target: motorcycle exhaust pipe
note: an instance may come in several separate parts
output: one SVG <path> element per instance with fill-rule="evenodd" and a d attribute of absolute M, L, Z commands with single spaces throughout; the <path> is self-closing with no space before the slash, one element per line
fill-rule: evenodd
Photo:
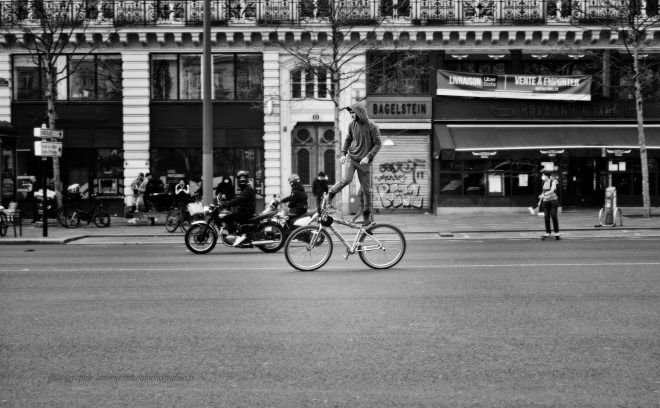
<path fill-rule="evenodd" d="M 276 242 L 277 241 L 269 240 L 262 240 L 260 241 L 252 241 L 251 244 L 254 245 L 264 245 L 275 244 Z"/>

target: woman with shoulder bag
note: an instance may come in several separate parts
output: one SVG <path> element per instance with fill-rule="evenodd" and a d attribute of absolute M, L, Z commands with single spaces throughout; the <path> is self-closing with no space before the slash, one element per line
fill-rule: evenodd
<path fill-rule="evenodd" d="M 545 230 L 546 230 L 544 237 L 549 237 L 551 233 L 550 219 L 552 219 L 552 224 L 555 239 L 560 239 L 558 220 L 557 211 L 558 213 L 558 196 L 557 192 L 558 186 L 558 175 L 547 170 L 543 172 L 542 179 L 543 183 L 542 192 L 539 197 L 541 200 L 541 206 L 544 211 Z"/>

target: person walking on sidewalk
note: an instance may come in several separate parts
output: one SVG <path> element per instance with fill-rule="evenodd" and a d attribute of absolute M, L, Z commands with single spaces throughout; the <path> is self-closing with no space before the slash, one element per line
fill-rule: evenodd
<path fill-rule="evenodd" d="M 546 229 L 545 237 L 549 237 L 551 233 L 550 221 L 552 218 L 552 225 L 554 233 L 554 237 L 558 240 L 560 236 L 559 232 L 558 215 L 557 217 L 558 208 L 558 196 L 557 192 L 558 184 L 558 178 L 556 173 L 551 173 L 550 171 L 544 170 L 542 177 L 543 184 L 542 188 L 542 192 L 539 197 L 541 201 L 541 207 L 544 211 L 545 231 Z"/>
<path fill-rule="evenodd" d="M 356 171 L 363 191 L 364 201 L 363 216 L 365 225 L 373 223 L 372 212 L 372 197 L 371 182 L 372 162 L 381 147 L 380 132 L 376 124 L 370 120 L 364 107 L 358 103 L 346 108 L 351 115 L 352 120 L 342 151 L 341 162 L 345 167 L 345 176 L 331 188 L 328 197 L 330 203 L 336 194 L 351 182 Z"/>
<path fill-rule="evenodd" d="M 312 186 L 312 192 L 316 200 L 317 208 L 320 208 L 321 201 L 324 194 L 328 192 L 328 179 L 323 171 L 318 173 L 317 178 L 313 181 Z"/>

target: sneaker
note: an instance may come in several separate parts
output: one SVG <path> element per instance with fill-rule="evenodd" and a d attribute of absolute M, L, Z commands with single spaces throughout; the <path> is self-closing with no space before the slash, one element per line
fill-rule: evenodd
<path fill-rule="evenodd" d="M 557 239 L 561 238 L 560 237 L 560 234 L 557 232 L 556 232 L 552 235 Z"/>
<path fill-rule="evenodd" d="M 137 218 L 132 218 L 127 221 L 127 222 L 131 224 L 136 224 L 137 222 Z"/>
<path fill-rule="evenodd" d="M 544 217 L 544 213 L 543 212 L 539 212 L 538 215 L 540 217 Z"/>
<path fill-rule="evenodd" d="M 246 239 L 246 238 L 245 234 L 244 234 L 237 237 L 236 238 L 232 246 L 235 247 L 237 247 L 241 245 Z"/>
<path fill-rule="evenodd" d="M 535 211 L 534 208 L 530 207 L 528 207 L 528 211 L 529 211 L 531 215 L 535 215 Z"/>
<path fill-rule="evenodd" d="M 545 237 L 550 237 L 550 233 L 546 233 L 542 236 Z"/>
<path fill-rule="evenodd" d="M 369 226 L 375 223 L 373 219 L 373 216 L 369 215 L 363 219 L 362 223 L 363 227 Z"/>

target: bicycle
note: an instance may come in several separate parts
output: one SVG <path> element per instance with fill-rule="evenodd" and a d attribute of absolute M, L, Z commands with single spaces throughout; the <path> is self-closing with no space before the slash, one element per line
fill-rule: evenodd
<path fill-rule="evenodd" d="M 191 213 L 187 204 L 201 205 L 201 196 L 195 196 L 189 203 L 179 202 L 176 208 L 171 209 L 167 214 L 165 222 L 166 230 L 171 233 L 175 232 L 179 228 L 185 233 L 193 222 L 195 221 L 204 219 L 204 213 L 202 212 Z"/>
<path fill-rule="evenodd" d="M 328 230 L 332 231 L 337 238 L 346 248 L 345 260 L 351 255 L 357 253 L 364 264 L 374 269 L 385 269 L 393 267 L 402 259 L 406 249 L 406 241 L 404 235 L 397 227 L 387 224 L 377 224 L 363 225 L 352 222 L 334 218 L 329 215 L 329 205 L 325 197 L 321 205 L 318 225 L 298 228 L 290 235 L 285 243 L 285 256 L 288 263 L 297 270 L 304 271 L 312 271 L 320 268 L 327 263 L 333 253 L 333 242 Z M 335 227 L 334 223 L 357 229 L 353 242 L 349 243 Z"/>
<path fill-rule="evenodd" d="M 87 225 L 92 222 L 98 227 L 109 227 L 111 222 L 110 215 L 103 205 L 101 200 L 99 198 L 99 194 L 94 194 L 91 196 L 93 200 L 88 210 L 84 212 L 81 208 L 66 206 L 57 211 L 57 220 L 64 228 L 78 228 L 83 221 Z"/>

